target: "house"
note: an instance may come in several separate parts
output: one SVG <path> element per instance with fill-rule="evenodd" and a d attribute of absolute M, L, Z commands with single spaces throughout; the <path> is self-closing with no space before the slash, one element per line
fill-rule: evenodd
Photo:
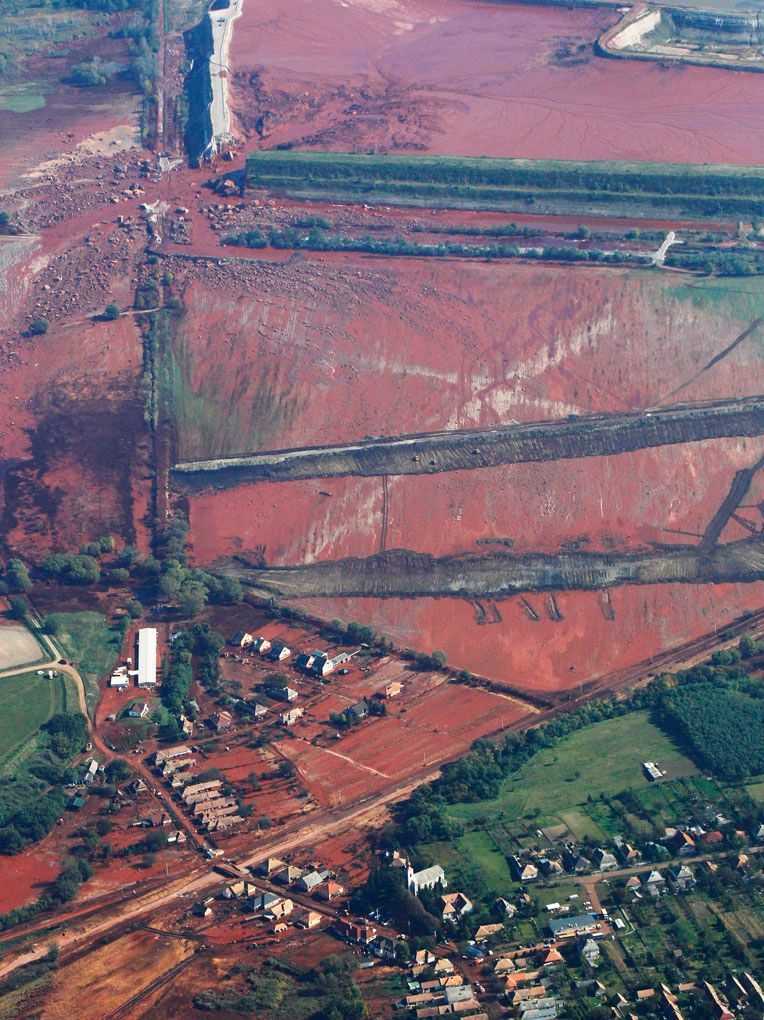
<path fill-rule="evenodd" d="M 598 945 L 593 939 L 589 938 L 583 943 L 580 953 L 582 960 L 591 967 L 597 966 L 600 956 L 600 950 Z"/>
<path fill-rule="evenodd" d="M 554 877 L 563 873 L 563 867 L 561 858 L 557 856 L 551 857 L 544 857 L 539 860 L 539 868 L 546 877 Z"/>
<path fill-rule="evenodd" d="M 294 902 L 290 899 L 280 899 L 277 903 L 272 904 L 267 910 L 266 917 L 270 920 L 278 920 L 290 915 L 293 911 L 294 907 Z"/>
<path fill-rule="evenodd" d="M 290 702 L 296 700 L 298 696 L 298 692 L 287 685 L 274 687 L 270 691 L 271 695 L 279 700 Z"/>
<path fill-rule="evenodd" d="M 618 836 L 614 840 L 616 856 L 622 865 L 628 865 L 636 863 L 640 858 L 640 853 L 635 848 Z"/>
<path fill-rule="evenodd" d="M 330 872 L 326 870 L 319 872 L 314 870 L 301 876 L 297 883 L 298 887 L 305 892 L 312 892 L 329 877 Z"/>
<path fill-rule="evenodd" d="M 508 917 L 514 917 L 517 912 L 517 908 L 515 905 L 503 898 L 500 898 L 496 901 L 498 905 Z"/>
<path fill-rule="evenodd" d="M 285 645 L 278 641 L 274 641 L 271 645 L 265 656 L 269 661 L 276 662 L 284 661 L 290 657 L 292 651 Z"/>
<path fill-rule="evenodd" d="M 514 972 L 516 970 L 516 966 L 513 960 L 509 957 L 503 957 L 498 959 L 494 967 L 494 975 L 501 976 Z"/>
<path fill-rule="evenodd" d="M 509 860 L 510 867 L 516 879 L 521 882 L 535 881 L 539 875 L 539 870 L 534 864 L 522 862 L 515 854 Z"/>
<path fill-rule="evenodd" d="M 247 905 L 249 910 L 254 912 L 270 910 L 275 904 L 281 902 L 282 898 L 278 894 L 268 891 L 257 891 L 254 895 L 250 896 Z"/>
<path fill-rule="evenodd" d="M 288 926 L 284 921 L 279 921 L 272 926 L 271 931 L 274 935 L 280 935 L 284 933 L 288 930 Z"/>
<path fill-rule="evenodd" d="M 461 917 L 473 910 L 473 903 L 461 892 L 455 892 L 442 895 L 441 898 L 443 919 L 455 922 Z"/>
<path fill-rule="evenodd" d="M 648 895 L 654 898 L 662 894 L 665 890 L 665 879 L 659 870 L 653 870 L 643 876 L 642 881 L 642 890 Z"/>
<path fill-rule="evenodd" d="M 433 969 L 436 975 L 454 975 L 454 967 L 452 962 L 446 958 L 439 958 L 437 961 Z"/>
<path fill-rule="evenodd" d="M 564 959 L 561 953 L 555 947 L 551 947 L 543 960 L 542 966 L 546 968 L 559 965 L 564 963 Z"/>
<path fill-rule="evenodd" d="M 268 712 L 268 707 L 259 703 L 255 703 L 253 712 L 254 718 L 256 721 L 264 717 Z"/>
<path fill-rule="evenodd" d="M 703 986 L 709 999 L 710 999 L 713 1011 L 719 1020 L 734 1020 L 734 1015 L 730 1010 L 727 1004 L 712 984 L 708 981 L 704 981 Z"/>
<path fill-rule="evenodd" d="M 279 719 L 281 724 L 288 727 L 294 725 L 304 714 L 304 710 L 301 708 L 292 708 L 280 714 Z"/>
<path fill-rule="evenodd" d="M 310 929 L 318 926 L 321 922 L 321 914 L 315 911 L 309 910 L 302 915 L 296 923 L 300 928 Z"/>
<path fill-rule="evenodd" d="M 258 874 L 268 877 L 267 876 L 286 867 L 286 862 L 278 858 L 270 857 L 259 866 L 257 870 Z"/>
<path fill-rule="evenodd" d="M 261 636 L 258 636 L 253 639 L 251 646 L 251 650 L 263 656 L 271 649 L 271 642 L 267 639 Z"/>
<path fill-rule="evenodd" d="M 640 878 L 636 875 L 631 875 L 624 884 L 624 888 L 629 891 L 639 889 L 640 885 Z"/>
<path fill-rule="evenodd" d="M 599 847 L 594 853 L 593 858 L 593 862 L 596 868 L 601 871 L 612 870 L 618 868 L 618 862 L 614 854 Z"/>
<path fill-rule="evenodd" d="M 402 690 L 402 684 L 398 681 L 389 681 L 384 688 L 384 695 L 388 700 L 399 696 Z"/>
<path fill-rule="evenodd" d="M 254 887 L 242 880 L 234 883 L 225 888 L 221 897 L 228 899 L 236 899 L 246 897 L 252 894 Z"/>
<path fill-rule="evenodd" d="M 669 871 L 670 878 L 673 886 L 679 891 L 683 892 L 689 890 L 695 885 L 695 881 L 692 870 L 686 865 L 676 864 Z"/>
<path fill-rule="evenodd" d="M 341 918 L 335 925 L 335 929 L 341 937 L 349 941 L 366 945 L 370 944 L 376 937 L 376 929 L 369 925 L 365 925 L 361 924 Z"/>
<path fill-rule="evenodd" d="M 430 889 L 434 888 L 438 885 L 446 887 L 447 883 L 443 869 L 438 864 L 415 873 L 410 864 L 407 869 L 407 888 L 416 895 L 423 889 Z"/>
<path fill-rule="evenodd" d="M 359 721 L 365 718 L 369 715 L 369 709 L 367 703 L 362 700 L 347 708 L 345 714 L 353 717 Z"/>
<path fill-rule="evenodd" d="M 333 662 L 325 652 L 314 652 L 313 662 L 309 670 L 312 675 L 321 678 L 328 675 L 334 671 L 334 666 Z"/>
<path fill-rule="evenodd" d="M 299 653 L 296 658 L 294 664 L 295 669 L 302 672 L 307 672 L 313 664 L 313 655 L 306 653 Z"/>
<path fill-rule="evenodd" d="M 167 834 L 167 840 L 168 844 L 181 844 L 187 842 L 187 837 L 185 832 L 181 830 L 173 830 Z"/>
<path fill-rule="evenodd" d="M 157 630 L 153 628 L 141 628 L 138 632 L 138 676 L 137 683 L 138 687 L 146 687 L 155 686 L 157 682 Z"/>
<path fill-rule="evenodd" d="M 569 938 L 584 934 L 592 934 L 601 931 L 601 926 L 594 914 L 590 912 L 585 914 L 571 917 L 552 919 L 549 923 L 550 932 L 557 938 Z"/>
<path fill-rule="evenodd" d="M 463 984 L 458 986 L 449 987 L 444 990 L 444 995 L 446 1004 L 452 1007 L 465 1002 L 470 1002 L 474 1000 L 474 994 L 471 985 L 467 984 Z"/>
<path fill-rule="evenodd" d="M 642 768 L 646 776 L 649 781 L 656 781 L 662 778 L 663 774 L 654 762 L 648 761 L 642 763 Z"/>
<path fill-rule="evenodd" d="M 149 713 L 149 706 L 147 702 L 143 701 L 144 702 L 136 702 L 129 707 L 127 715 L 131 718 L 143 718 Z"/>
<path fill-rule="evenodd" d="M 478 927 L 474 935 L 474 941 L 479 942 L 484 941 L 494 935 L 501 933 L 504 929 L 502 924 L 486 924 Z"/>
<path fill-rule="evenodd" d="M 289 885 L 299 880 L 304 874 L 303 869 L 289 864 L 284 870 L 280 871 L 273 876 L 273 881 L 281 885 Z"/>
<path fill-rule="evenodd" d="M 214 725 L 217 732 L 224 732 L 230 729 L 233 723 L 233 718 L 230 712 L 226 710 L 221 710 L 216 713 L 214 721 Z"/>
<path fill-rule="evenodd" d="M 696 853 L 696 844 L 690 835 L 681 830 L 675 830 L 677 831 L 666 840 L 666 845 L 670 852 L 677 856 L 688 856 Z"/>
<path fill-rule="evenodd" d="M 319 899 L 330 901 L 343 894 L 344 892 L 344 888 L 341 884 L 334 881 L 328 881 L 325 885 L 321 886 L 316 894 Z"/>
<path fill-rule="evenodd" d="M 421 949 L 416 952 L 414 960 L 415 965 L 420 966 L 428 966 L 435 963 L 436 958 L 433 953 L 426 949 Z"/>
<path fill-rule="evenodd" d="M 754 825 L 751 831 L 751 839 L 758 843 L 764 842 L 764 822 Z"/>
<path fill-rule="evenodd" d="M 254 639 L 252 635 L 241 630 L 237 630 L 229 640 L 229 645 L 241 648 L 245 648 L 253 644 Z"/>
<path fill-rule="evenodd" d="M 747 854 L 743 853 L 739 853 L 735 861 L 734 867 L 738 872 L 743 873 L 746 871 L 749 865 L 749 858 Z"/>
<path fill-rule="evenodd" d="M 411 864 L 407 855 L 397 850 L 391 852 L 386 854 L 389 860 L 389 866 L 392 868 L 404 868 L 408 869 Z"/>
<path fill-rule="evenodd" d="M 563 852 L 563 863 L 566 869 L 570 872 L 574 872 L 578 874 L 586 872 L 592 869 L 591 861 L 586 857 L 578 852 L 576 848 L 571 846 L 567 846 Z"/>
<path fill-rule="evenodd" d="M 185 737 L 189 737 L 193 736 L 194 724 L 191 720 L 181 713 L 179 717 L 179 723 L 181 731 Z"/>
<path fill-rule="evenodd" d="M 718 830 L 712 830 L 707 832 L 706 832 L 700 837 L 699 841 L 703 847 L 710 847 L 717 846 L 722 843 L 724 838 L 722 833 Z"/>
<path fill-rule="evenodd" d="M 764 991 L 759 981 L 748 972 L 744 972 L 743 977 L 746 986 L 750 991 L 751 997 L 758 1007 L 764 1007 Z"/>

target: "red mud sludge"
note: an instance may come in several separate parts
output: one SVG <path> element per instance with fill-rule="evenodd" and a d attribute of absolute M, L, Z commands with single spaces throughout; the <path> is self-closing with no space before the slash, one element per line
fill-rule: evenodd
<path fill-rule="evenodd" d="M 262 144 L 268 147 L 287 142 L 298 146 L 340 150 L 371 147 L 459 155 L 578 159 L 627 159 L 674 162 L 764 163 L 764 138 L 758 127 L 764 118 L 764 101 L 759 76 L 716 69 L 600 58 L 594 54 L 594 40 L 617 20 L 617 12 L 474 3 L 380 0 L 349 4 L 335 0 L 306 0 L 296 7 L 281 0 L 267 0 L 264 4 L 246 4 L 235 29 L 232 50 L 234 108 L 248 134 L 262 133 Z"/>

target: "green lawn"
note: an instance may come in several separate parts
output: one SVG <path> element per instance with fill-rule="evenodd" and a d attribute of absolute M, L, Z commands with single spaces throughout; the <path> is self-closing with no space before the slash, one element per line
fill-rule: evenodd
<path fill-rule="evenodd" d="M 89 712 L 93 714 L 99 695 L 99 681 L 111 671 L 119 656 L 122 644 L 122 634 L 109 627 L 104 616 L 100 612 L 49 613 L 45 622 L 66 655 L 74 661 L 83 678 Z"/>
<path fill-rule="evenodd" d="M 751 797 L 758 804 L 764 804 L 764 781 L 758 781 L 747 786 L 746 788 Z"/>
<path fill-rule="evenodd" d="M 633 712 L 620 717 L 595 724 L 570 735 L 551 749 L 541 751 L 505 782 L 498 798 L 492 801 L 449 807 L 449 814 L 467 820 L 482 817 L 492 821 L 504 816 L 510 823 L 522 818 L 539 826 L 564 821 L 578 835 L 595 834 L 596 824 L 575 808 L 586 804 L 587 797 L 612 796 L 626 789 L 641 789 L 650 786 L 641 769 L 641 761 L 654 760 L 673 777 L 694 774 L 697 769 L 649 719 L 646 712 Z"/>
<path fill-rule="evenodd" d="M 67 689 L 61 677 L 51 679 L 46 676 L 39 677 L 35 672 L 26 672 L 0 681 L 0 718 L 2 722 L 0 729 L 0 770 L 15 765 L 42 725 L 55 713 L 67 710 L 69 699 Z"/>

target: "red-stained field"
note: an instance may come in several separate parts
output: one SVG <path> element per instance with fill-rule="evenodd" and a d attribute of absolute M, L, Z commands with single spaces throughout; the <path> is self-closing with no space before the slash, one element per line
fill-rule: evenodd
<path fill-rule="evenodd" d="M 440 0 L 369 0 L 347 4 L 332 0 L 305 0 L 296 7 L 281 0 L 268 0 L 263 4 L 247 4 L 235 28 L 231 53 L 234 108 L 245 131 L 266 147 L 287 142 L 304 147 L 367 150 L 371 147 L 455 154 L 580 159 L 634 159 L 654 161 L 764 163 L 764 141 L 757 127 L 764 115 L 764 99 L 756 76 L 705 68 L 597 58 L 594 54 L 593 41 L 619 17 L 615 10 L 573 10 Z M 256 124 L 265 134 L 261 143 L 255 137 Z"/>
<path fill-rule="evenodd" d="M 424 690 L 420 687 L 418 674 L 410 674 L 408 686 L 400 698 L 388 703 L 387 717 L 365 720 L 358 727 L 329 746 L 319 747 L 310 745 L 303 739 L 280 742 L 280 750 L 293 761 L 318 802 L 335 806 L 352 801 L 386 787 L 390 782 L 403 779 L 466 751 L 476 738 L 507 727 L 529 713 L 527 706 L 506 697 L 481 690 L 442 683 L 432 689 L 429 677 L 424 676 Z"/>

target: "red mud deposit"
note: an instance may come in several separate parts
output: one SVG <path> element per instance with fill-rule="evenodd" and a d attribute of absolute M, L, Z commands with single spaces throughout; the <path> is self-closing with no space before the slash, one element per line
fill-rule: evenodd
<path fill-rule="evenodd" d="M 673 585 L 626 587 L 610 591 L 607 598 L 598 592 L 562 592 L 554 594 L 556 609 L 562 619 L 551 619 L 549 595 L 542 594 L 482 603 L 489 622 L 479 624 L 474 604 L 455 599 L 383 600 L 359 599 L 333 600 L 304 600 L 306 609 L 337 618 L 361 620 L 395 639 L 402 646 L 445 650 L 451 663 L 517 688 L 542 692 L 572 690 L 616 671 L 649 661 L 650 656 L 726 626 L 764 598 L 764 582 L 753 585 Z M 491 622 L 495 607 L 498 622 Z M 458 700 L 462 691 L 456 690 L 453 697 Z M 539 619 L 530 619 L 531 610 Z"/>
<path fill-rule="evenodd" d="M 739 163 L 764 163 L 764 138 L 758 128 L 764 116 L 764 97 L 756 75 L 730 74 L 722 70 L 598 58 L 592 44 L 619 17 L 615 11 L 571 10 L 438 0 L 305 0 L 296 6 L 283 0 L 265 0 L 264 4 L 248 4 L 236 24 L 231 51 L 234 108 L 245 131 L 254 138 L 259 129 L 265 148 L 284 143 L 333 149 L 370 148 L 479 156 Z"/>
<path fill-rule="evenodd" d="M 46 886 L 59 875 L 61 855 L 49 846 L 37 846 L 30 848 L 19 854 L 3 860 L 3 882 L 0 888 L 0 913 L 4 913 L 34 901 L 46 892 Z"/>
<path fill-rule="evenodd" d="M 758 391 L 757 338 L 746 340 L 708 371 L 701 369 L 745 330 L 759 313 L 762 290 L 759 281 L 746 281 L 744 301 L 723 284 L 677 284 L 677 277 L 624 271 L 360 257 L 337 267 L 297 258 L 286 265 L 251 263 L 240 283 L 220 268 L 208 269 L 187 287 L 177 355 L 189 390 L 207 405 L 203 415 L 183 404 L 178 412 L 180 460 L 249 450 L 325 444 L 429 429 L 471 427 L 649 406 L 667 399 L 690 401 Z"/>

